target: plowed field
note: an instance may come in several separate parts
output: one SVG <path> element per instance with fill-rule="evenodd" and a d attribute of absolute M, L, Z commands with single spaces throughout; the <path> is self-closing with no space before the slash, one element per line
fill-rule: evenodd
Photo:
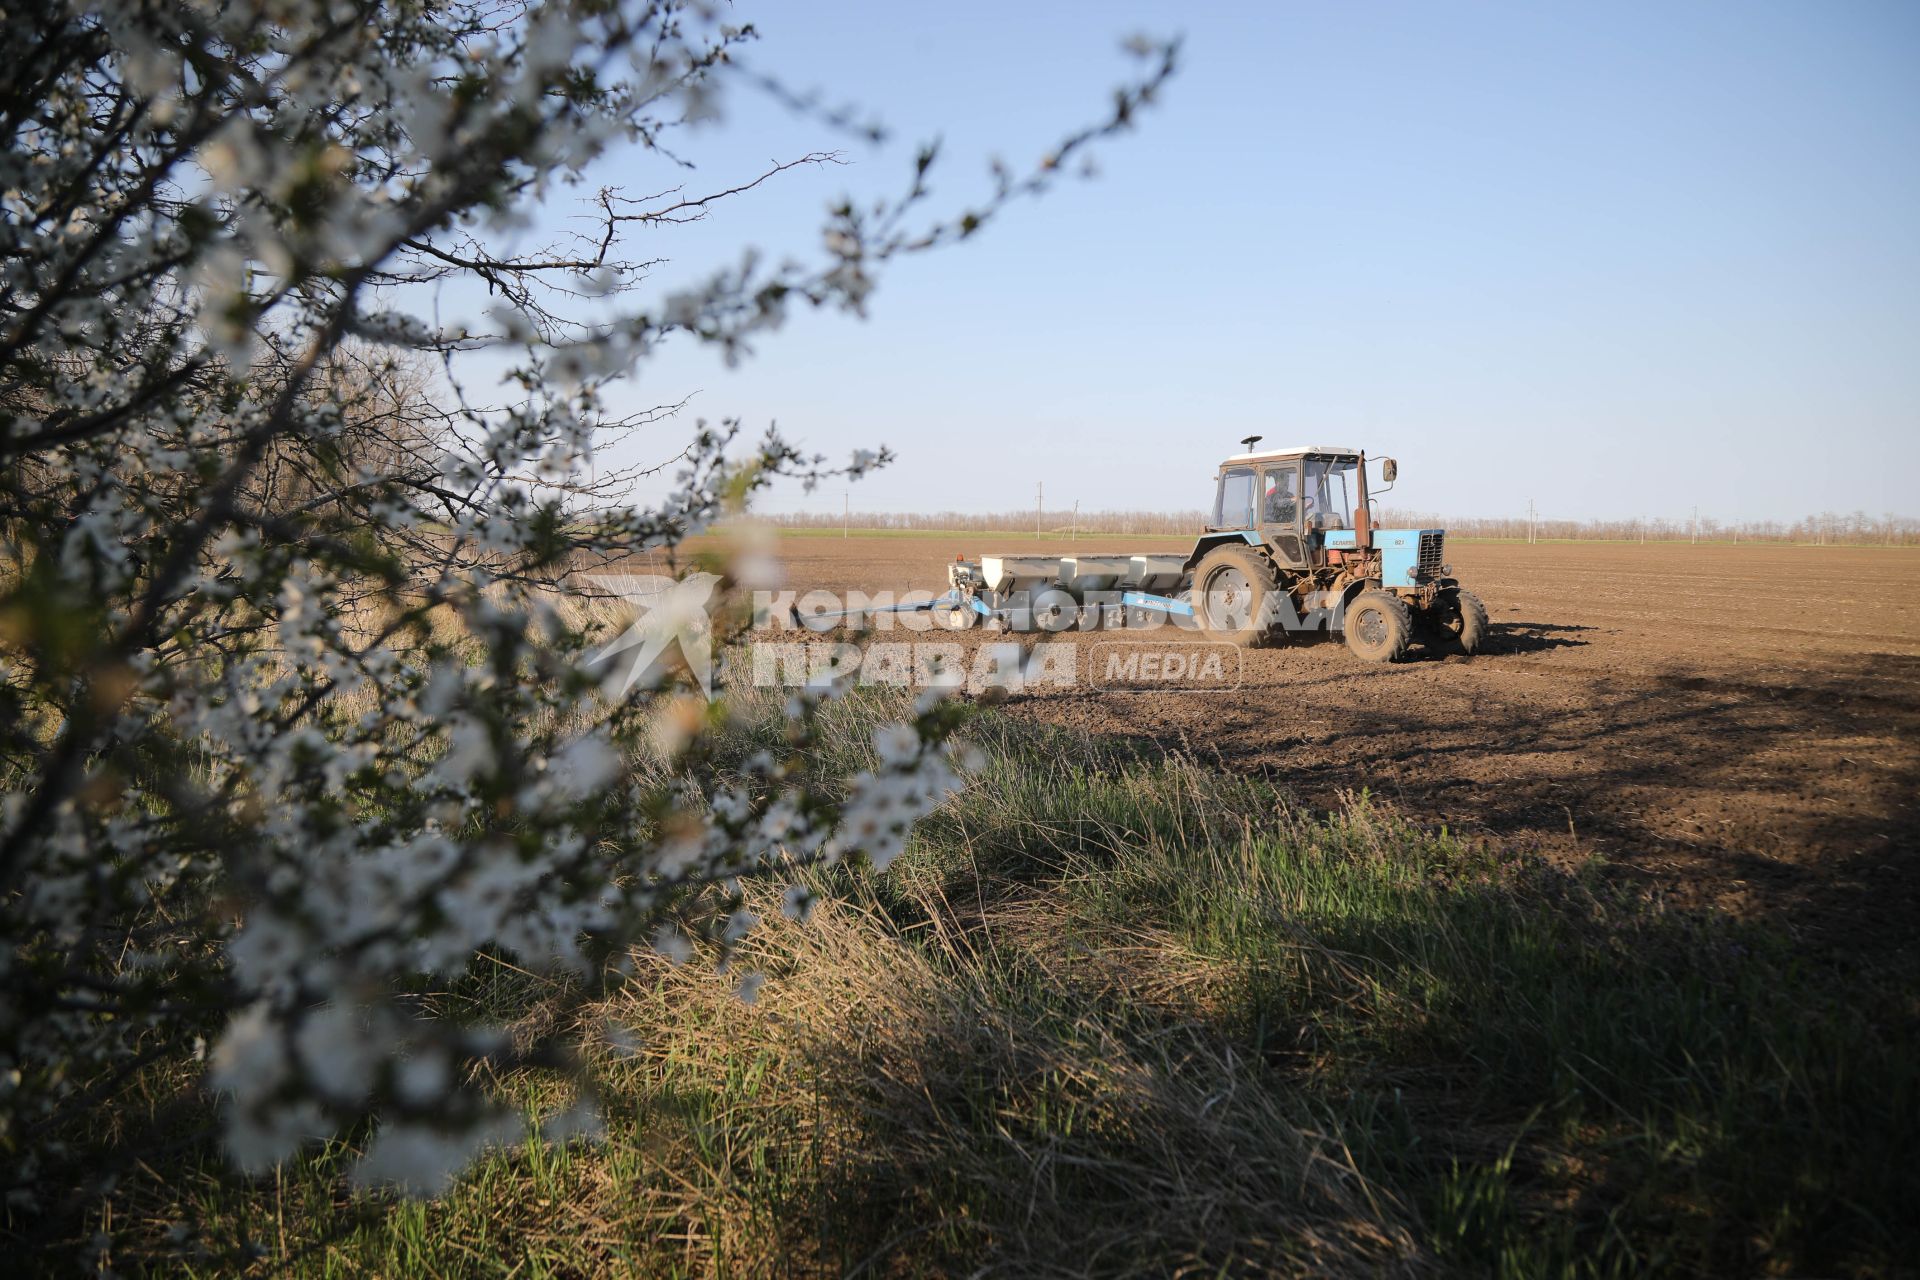
<path fill-rule="evenodd" d="M 1457 574 L 1486 601 L 1495 632 L 1489 651 L 1472 658 L 1420 652 L 1393 667 L 1362 664 L 1339 643 L 1307 643 L 1248 652 L 1239 690 L 1105 691 L 1086 681 L 1014 697 L 1008 713 L 1180 749 L 1275 778 L 1312 805 L 1364 788 L 1413 819 L 1535 850 L 1563 863 L 1601 854 L 1615 873 L 1679 905 L 1767 915 L 1823 949 L 1889 958 L 1911 950 L 1920 897 L 1920 554 L 1905 549 L 1593 544 L 1458 544 L 1448 549 Z M 944 590 L 944 566 L 959 553 L 1169 549 L 1178 544 L 1152 539 L 1084 539 L 1071 547 L 1026 537 L 786 537 L 780 546 L 789 584 L 796 589 Z"/>

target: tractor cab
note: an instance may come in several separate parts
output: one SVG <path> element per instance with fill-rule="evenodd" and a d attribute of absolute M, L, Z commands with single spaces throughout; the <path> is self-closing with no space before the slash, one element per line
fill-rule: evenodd
<path fill-rule="evenodd" d="M 1365 548 L 1367 527 L 1365 456 L 1360 450 L 1344 446 L 1308 445 L 1254 452 L 1259 437 L 1248 437 L 1246 451 L 1229 457 L 1220 465 L 1214 506 L 1207 533 L 1264 545 L 1278 567 L 1302 571 L 1340 562 L 1347 551 Z"/>

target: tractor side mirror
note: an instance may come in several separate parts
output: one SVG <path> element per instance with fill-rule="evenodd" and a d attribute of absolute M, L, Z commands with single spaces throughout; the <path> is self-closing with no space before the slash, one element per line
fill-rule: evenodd
<path fill-rule="evenodd" d="M 1397 476 L 1397 463 L 1395 459 L 1389 457 L 1382 460 L 1382 473 L 1383 481 L 1387 483 L 1393 483 Z"/>

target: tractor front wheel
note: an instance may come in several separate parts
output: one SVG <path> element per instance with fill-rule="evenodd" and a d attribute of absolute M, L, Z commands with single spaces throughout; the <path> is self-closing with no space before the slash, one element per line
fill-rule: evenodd
<path fill-rule="evenodd" d="M 1191 602 L 1203 630 L 1213 638 L 1247 648 L 1256 647 L 1266 640 L 1269 628 L 1269 603 L 1277 588 L 1269 562 L 1258 553 L 1245 546 L 1225 546 L 1212 551 L 1201 561 L 1194 572 Z"/>
<path fill-rule="evenodd" d="M 1391 663 L 1404 656 L 1410 644 L 1413 628 L 1412 612 L 1405 602 L 1395 596 L 1380 590 L 1366 590 L 1355 597 L 1346 607 L 1344 633 L 1347 645 L 1356 656 L 1369 662 Z"/>
<path fill-rule="evenodd" d="M 1455 589 L 1437 603 L 1434 613 L 1434 621 L 1442 637 L 1456 645 L 1462 652 L 1469 655 L 1479 652 L 1485 645 L 1489 631 L 1489 620 L 1483 603 L 1472 593 L 1463 589 Z"/>

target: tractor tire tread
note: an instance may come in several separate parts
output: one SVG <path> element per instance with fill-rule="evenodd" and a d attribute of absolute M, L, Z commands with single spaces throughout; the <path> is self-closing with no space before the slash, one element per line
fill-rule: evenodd
<path fill-rule="evenodd" d="M 1240 568 L 1257 592 L 1252 608 L 1256 617 L 1264 610 L 1267 600 L 1280 589 L 1277 569 L 1264 547 L 1227 545 L 1214 548 L 1199 561 L 1193 572 L 1191 596 L 1202 627 L 1211 638 L 1243 648 L 1258 648 L 1270 641 L 1269 628 L 1257 624 L 1232 633 L 1216 632 L 1207 627 L 1203 597 L 1205 580 L 1217 565 L 1230 564 Z"/>
<path fill-rule="evenodd" d="M 1479 652 L 1485 647 L 1490 628 L 1489 619 L 1484 605 L 1476 595 L 1462 587 L 1456 591 L 1462 627 L 1455 639 L 1461 651 L 1469 655 Z"/>
<path fill-rule="evenodd" d="M 1394 663 L 1404 657 L 1412 641 L 1414 629 L 1413 612 L 1403 599 L 1377 588 L 1369 588 L 1357 594 L 1347 606 L 1344 639 L 1349 649 L 1363 660 L 1380 663 Z M 1358 616 L 1368 609 L 1377 609 L 1386 621 L 1386 634 L 1378 645 L 1368 644 L 1355 624 Z"/>

